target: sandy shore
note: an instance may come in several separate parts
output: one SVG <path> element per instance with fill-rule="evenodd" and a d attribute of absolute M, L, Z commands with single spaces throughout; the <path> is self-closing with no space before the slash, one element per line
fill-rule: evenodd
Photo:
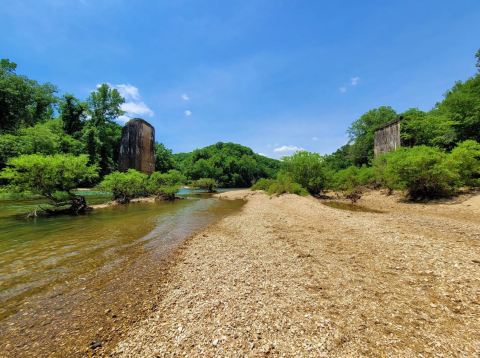
<path fill-rule="evenodd" d="M 218 195 L 224 198 L 243 198 L 248 201 L 240 212 L 227 217 L 190 239 L 183 248 L 175 265 L 171 267 L 161 289 L 158 306 L 148 319 L 136 323 L 110 354 L 114 356 L 140 357 L 161 356 L 333 356 L 478 356 L 480 352 L 480 226 L 479 195 L 463 201 L 428 204 L 399 203 L 398 198 L 372 193 L 361 199 L 360 205 L 381 209 L 383 213 L 351 212 L 327 207 L 317 199 L 286 195 L 271 198 L 260 192 L 235 191 Z"/>

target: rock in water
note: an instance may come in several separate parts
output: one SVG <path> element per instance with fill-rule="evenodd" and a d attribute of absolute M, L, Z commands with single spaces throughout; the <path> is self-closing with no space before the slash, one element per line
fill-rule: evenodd
<path fill-rule="evenodd" d="M 125 171 L 129 169 L 134 169 L 149 174 L 155 170 L 155 164 L 154 143 L 155 131 L 153 126 L 144 120 L 139 118 L 135 118 L 127 122 L 123 128 L 119 154 L 119 171 Z"/>

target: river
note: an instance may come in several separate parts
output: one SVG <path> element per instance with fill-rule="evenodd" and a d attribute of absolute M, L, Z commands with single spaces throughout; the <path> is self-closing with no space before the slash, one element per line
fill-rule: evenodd
<path fill-rule="evenodd" d="M 95 210 L 85 215 L 75 216 L 42 217 L 26 219 L 24 214 L 39 204 L 39 200 L 0 201 L 0 331 L 0 342 L 5 344 L 3 353 L 42 356 L 51 354 L 55 356 L 85 354 L 89 342 L 97 339 L 112 339 L 110 334 L 97 333 L 107 328 L 114 330 L 131 319 L 132 315 L 140 315 L 142 310 L 129 308 L 149 299 L 156 288 L 156 278 L 161 276 L 165 269 L 165 262 L 180 244 L 189 236 L 224 216 L 234 212 L 241 207 L 242 202 L 217 199 L 208 194 L 184 191 L 179 194 L 184 199 L 172 202 L 138 203 Z M 109 198 L 102 193 L 86 192 L 89 204 L 105 202 Z M 112 316 L 104 314 L 113 310 L 119 311 Z"/>

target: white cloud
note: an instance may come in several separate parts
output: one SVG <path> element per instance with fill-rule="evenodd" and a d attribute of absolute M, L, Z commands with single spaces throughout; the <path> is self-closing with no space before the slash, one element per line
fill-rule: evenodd
<path fill-rule="evenodd" d="M 186 94 L 185 93 L 181 95 L 181 99 L 185 101 L 189 101 L 190 99 L 190 97 Z"/>
<path fill-rule="evenodd" d="M 185 116 L 189 117 L 190 115 L 191 117 L 192 113 L 190 110 L 185 110 L 184 112 Z"/>
<path fill-rule="evenodd" d="M 339 88 L 340 93 L 342 93 L 342 94 L 347 92 L 347 88 L 343 86 Z"/>
<path fill-rule="evenodd" d="M 151 117 L 155 114 L 142 100 L 139 89 L 131 84 L 112 84 L 107 82 L 109 87 L 117 89 L 120 94 L 124 98 L 126 102 L 121 105 L 121 109 L 126 113 L 116 119 L 119 121 L 124 123 L 132 118 L 146 116 Z M 101 86 L 100 84 L 97 84 L 97 88 Z"/>
<path fill-rule="evenodd" d="M 315 136 L 313 137 L 312 138 L 313 141 L 318 141 L 319 138 Z"/>
<path fill-rule="evenodd" d="M 126 114 L 131 116 L 140 115 L 145 115 L 150 117 L 154 115 L 154 112 L 143 102 L 126 102 L 121 105 L 121 109 L 126 112 Z"/>
<path fill-rule="evenodd" d="M 359 83 L 360 79 L 360 77 L 356 76 L 354 77 L 352 77 L 351 80 L 351 86 L 355 86 Z"/>
<path fill-rule="evenodd" d="M 304 149 L 300 147 L 293 145 L 285 145 L 278 147 L 274 148 L 274 152 L 290 152 L 303 151 Z"/>
<path fill-rule="evenodd" d="M 126 100 L 140 100 L 140 96 L 138 88 L 132 85 L 128 84 L 121 84 L 114 86 Z"/>

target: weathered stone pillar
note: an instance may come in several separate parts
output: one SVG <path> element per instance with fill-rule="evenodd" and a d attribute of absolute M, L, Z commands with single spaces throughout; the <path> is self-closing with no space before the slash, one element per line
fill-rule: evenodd
<path fill-rule="evenodd" d="M 395 150 L 401 147 L 401 139 L 400 124 L 402 120 L 402 117 L 400 117 L 383 125 L 376 129 L 374 136 L 374 156 L 376 157 L 384 153 Z"/>
<path fill-rule="evenodd" d="M 139 118 L 135 118 L 128 121 L 122 130 L 122 135 L 119 154 L 119 171 L 125 171 L 129 169 L 134 169 L 149 174 L 155 170 L 155 155 L 154 151 L 155 135 L 155 131 L 153 126 L 144 120 Z"/>

